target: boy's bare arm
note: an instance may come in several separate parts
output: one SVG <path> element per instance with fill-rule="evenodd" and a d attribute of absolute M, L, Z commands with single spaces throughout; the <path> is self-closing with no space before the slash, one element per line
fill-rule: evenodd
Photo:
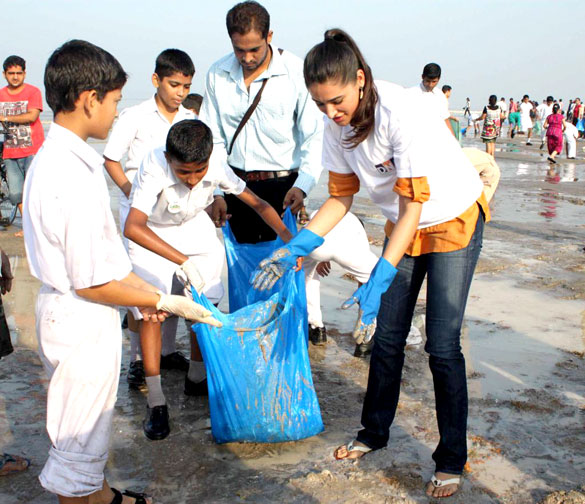
<path fill-rule="evenodd" d="M 32 123 L 37 120 L 40 114 L 40 109 L 31 109 L 30 111 L 20 114 L 5 116 L 7 115 L 0 116 L 0 122 L 10 122 L 18 124 L 28 124 Z"/>
<path fill-rule="evenodd" d="M 268 226 L 270 226 L 277 235 L 287 244 L 292 239 L 292 235 L 283 222 L 274 208 L 264 200 L 260 198 L 254 193 L 247 188 L 245 188 L 243 192 L 237 196 L 241 200 L 256 211 Z"/>
<path fill-rule="evenodd" d="M 95 302 L 105 304 L 121 306 L 136 306 L 141 307 L 141 311 L 145 319 L 155 322 L 162 321 L 166 318 L 166 314 L 157 311 L 156 307 L 161 297 L 156 292 L 152 290 L 152 286 L 142 281 L 137 281 L 137 276 L 130 272 L 129 276 L 120 281 L 114 280 L 104 284 L 82 289 L 76 289 L 76 294 L 85 299 Z M 150 287 L 147 289 L 138 287 L 141 283 Z"/>
<path fill-rule="evenodd" d="M 126 176 L 123 168 L 120 162 L 114 161 L 104 157 L 105 161 L 104 165 L 105 165 L 106 170 L 116 185 L 120 188 L 127 198 L 129 198 L 132 186 L 132 185 Z"/>
<path fill-rule="evenodd" d="M 125 225 L 124 236 L 150 251 L 159 255 L 176 264 L 181 265 L 190 258 L 183 254 L 163 240 L 146 225 L 148 218 L 146 214 L 135 208 L 131 208 Z"/>

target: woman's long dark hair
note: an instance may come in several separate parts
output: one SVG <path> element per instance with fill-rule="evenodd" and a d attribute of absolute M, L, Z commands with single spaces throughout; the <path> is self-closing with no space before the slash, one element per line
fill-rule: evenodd
<path fill-rule="evenodd" d="M 371 70 L 355 42 L 347 33 L 340 29 L 330 29 L 325 32 L 323 41 L 312 48 L 306 56 L 304 62 L 304 77 L 307 88 L 314 83 L 339 82 L 342 86 L 355 82 L 357 78 L 357 70 L 362 69 L 365 75 L 365 84 L 363 90 L 363 97 L 354 113 L 350 123 L 353 129 L 352 134 L 343 140 L 351 148 L 355 148 L 366 139 L 375 126 L 375 108 L 378 97 Z"/>

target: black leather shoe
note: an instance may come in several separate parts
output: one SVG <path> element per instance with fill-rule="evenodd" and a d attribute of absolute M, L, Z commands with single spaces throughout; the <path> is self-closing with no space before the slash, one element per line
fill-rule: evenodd
<path fill-rule="evenodd" d="M 309 324 L 309 338 L 312 344 L 317 346 L 321 346 L 326 344 L 327 340 L 326 329 L 325 327 L 311 327 Z"/>
<path fill-rule="evenodd" d="M 166 404 L 162 406 L 156 406 L 152 408 L 147 407 L 147 415 L 143 422 L 143 427 L 146 437 L 151 440 L 161 440 L 167 437 L 170 432 L 168 408 Z"/>
<path fill-rule="evenodd" d="M 135 388 L 139 388 L 145 385 L 145 374 L 142 360 L 137 360 L 130 363 L 129 369 L 127 375 L 127 381 L 130 387 Z"/>
<path fill-rule="evenodd" d="M 356 345 L 354 353 L 354 356 L 360 358 L 365 358 L 369 355 L 371 354 L 373 346 L 374 340 L 372 339 L 371 341 L 367 343 L 357 344 Z"/>
<path fill-rule="evenodd" d="M 189 360 L 183 356 L 179 351 L 171 353 L 165 356 L 161 356 L 160 367 L 161 369 L 170 370 L 178 370 L 182 371 L 187 372 L 189 368 Z"/>
<path fill-rule="evenodd" d="M 185 376 L 184 394 L 188 396 L 208 396 L 208 392 L 207 379 L 204 379 L 203 381 L 196 383 L 189 380 L 188 376 Z"/>

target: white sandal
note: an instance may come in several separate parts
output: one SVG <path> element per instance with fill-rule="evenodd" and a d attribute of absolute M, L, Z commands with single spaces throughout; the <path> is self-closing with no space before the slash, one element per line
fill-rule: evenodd
<path fill-rule="evenodd" d="M 353 452 L 359 452 L 363 454 L 366 454 L 372 451 L 372 448 L 365 446 L 353 444 L 357 440 L 353 440 L 346 445 L 347 456 L 340 458 L 334 455 L 337 460 L 341 460 L 348 459 L 349 454 Z M 360 457 L 350 458 L 350 460 L 354 460 L 363 456 L 362 454 Z M 338 448 L 336 452 L 340 449 Z"/>
<path fill-rule="evenodd" d="M 433 498 L 445 498 L 453 496 L 454 494 L 458 492 L 461 486 L 461 476 L 457 476 L 444 480 L 438 479 L 434 474 L 431 478 L 430 482 L 433 486 L 433 490 L 439 488 L 449 485 L 458 485 L 454 492 L 447 496 L 435 497 Z"/>

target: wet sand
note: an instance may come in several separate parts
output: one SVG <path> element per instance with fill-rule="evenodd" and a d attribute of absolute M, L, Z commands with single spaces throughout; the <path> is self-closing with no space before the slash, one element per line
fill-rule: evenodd
<path fill-rule="evenodd" d="M 522 136 L 512 142 L 498 141 L 496 156 L 503 175 L 492 206 L 493 221 L 486 227 L 483 250 L 468 302 L 462 342 L 467 361 L 470 400 L 469 429 L 469 461 L 462 490 L 449 503 L 537 503 L 548 497 L 546 503 L 585 502 L 585 433 L 585 330 L 585 260 L 585 160 L 561 161 L 552 171 L 536 145 L 526 149 Z M 162 378 L 172 417 L 172 433 L 165 441 L 148 442 L 141 430 L 146 398 L 126 387 L 127 356 L 123 362 L 107 475 L 111 485 L 148 491 L 158 503 L 242 502 L 355 503 L 428 503 L 422 489 L 434 469 L 431 454 L 438 440 L 431 375 L 423 347 L 408 347 L 397 419 L 392 428 L 389 446 L 354 462 L 338 462 L 331 457 L 335 447 L 353 438 L 360 425 L 360 415 L 367 379 L 368 361 L 354 358 L 351 332 L 356 312 L 339 310 L 339 305 L 356 287 L 336 266 L 322 285 L 322 303 L 330 342 L 324 347 L 309 346 L 313 373 L 326 431 L 318 436 L 295 443 L 216 445 L 211 436 L 207 400 L 182 396 L 183 374 L 168 371 Z M 56 503 L 37 483 L 50 444 L 44 428 L 47 381 L 35 350 L 34 301 L 38 283 L 29 275 L 21 239 L 13 238 L 14 227 L 0 233 L 2 246 L 16 263 L 14 291 L 3 298 L 17 350 L 0 362 L 0 449 L 30 457 L 34 463 L 26 473 L 0 479 L 0 503 Z M 382 218 L 361 193 L 355 199 L 354 212 L 363 219 L 377 252 L 382 239 Z M 323 181 L 308 205 L 314 209 L 324 200 L 326 188 Z M 419 315 L 414 320 L 424 334 L 424 319 Z M 416 312 L 424 312 L 424 288 Z M 474 139 L 465 139 L 465 144 L 484 148 Z M 578 143 L 578 155 L 583 156 L 583 142 Z M 184 335 L 178 344 L 186 350 Z"/>

